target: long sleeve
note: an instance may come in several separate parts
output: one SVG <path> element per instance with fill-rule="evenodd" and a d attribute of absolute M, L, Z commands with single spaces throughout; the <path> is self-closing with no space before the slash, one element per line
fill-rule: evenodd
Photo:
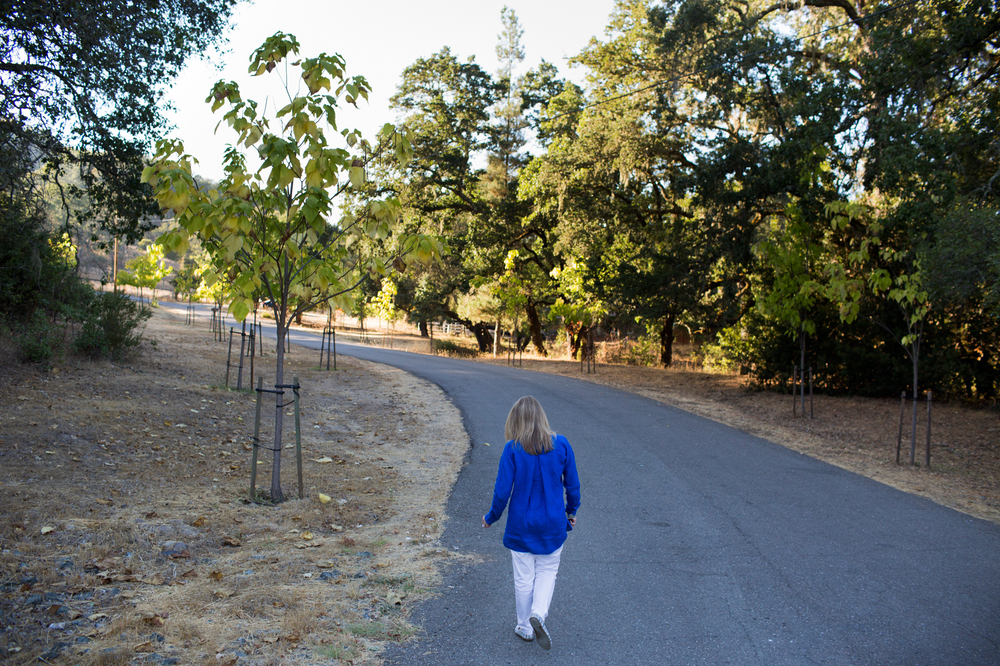
<path fill-rule="evenodd" d="M 568 453 L 564 467 L 563 474 L 563 484 L 565 488 L 566 506 L 566 514 L 575 515 L 579 508 L 581 502 L 580 483 L 575 461 L 575 455 L 572 448 L 567 441 L 567 447 Z"/>
<path fill-rule="evenodd" d="M 494 491 L 491 509 L 485 517 L 487 524 L 491 525 L 497 521 L 502 515 L 510 498 L 515 478 L 515 469 L 513 443 L 509 441 L 505 447 L 500 460 Z"/>

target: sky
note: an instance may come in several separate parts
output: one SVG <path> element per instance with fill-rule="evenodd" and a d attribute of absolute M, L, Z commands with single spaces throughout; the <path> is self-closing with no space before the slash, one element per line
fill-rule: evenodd
<path fill-rule="evenodd" d="M 461 62 L 472 56 L 483 69 L 494 74 L 499 66 L 495 53 L 501 27 L 501 9 L 506 6 L 514 10 L 524 32 L 521 42 L 526 56 L 517 73 L 526 71 L 545 59 L 558 67 L 560 75 L 583 85 L 585 73 L 580 67 L 570 68 L 566 60 L 580 52 L 595 37 L 602 40 L 615 0 L 431 0 L 424 2 L 409 0 L 257 0 L 240 4 L 228 33 L 227 52 L 192 61 L 167 93 L 165 101 L 175 108 L 167 114 L 175 128 L 168 136 L 184 140 L 186 151 L 199 160 L 194 172 L 214 180 L 222 177 L 222 153 L 235 136 L 225 125 L 214 132 L 225 107 L 213 115 L 205 99 L 218 79 L 236 80 L 244 97 L 258 101 L 280 99 L 281 88 L 263 85 L 271 76 L 255 78 L 246 73 L 250 55 L 266 38 L 279 31 L 295 35 L 301 46 L 300 56 L 311 57 L 323 52 L 340 54 L 346 60 L 348 76 L 364 75 L 373 89 L 368 102 L 359 101 L 360 111 L 346 111 L 338 118 L 340 127 L 358 128 L 370 140 L 384 123 L 398 120 L 388 105 L 404 69 L 421 57 L 427 57 L 447 46 Z"/>

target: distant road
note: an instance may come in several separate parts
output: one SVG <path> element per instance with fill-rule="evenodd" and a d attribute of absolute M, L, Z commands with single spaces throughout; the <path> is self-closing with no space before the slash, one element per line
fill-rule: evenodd
<path fill-rule="evenodd" d="M 388 649 L 386 662 L 402 666 L 429 664 L 648 664 L 762 666 L 806 665 L 993 666 L 1000 664 L 1000 528 L 708 420 L 635 395 L 587 382 L 500 366 L 338 343 L 339 353 L 398 367 L 439 385 L 460 410 L 473 447 L 448 503 L 444 543 L 481 557 L 483 563 L 447 568 L 438 597 L 419 606 L 414 618 L 426 631 L 418 640 Z M 514 606 L 509 553 L 501 546 L 502 523 L 484 531 L 478 521 L 488 508 L 503 440 L 503 424 L 512 402 L 525 393 L 540 399 L 554 428 L 568 437 L 576 452 L 583 494 L 578 526 L 566 543 L 549 622 L 554 648 L 548 653 L 513 636 Z M 294 331 L 292 343 L 318 348 L 318 335 Z"/>

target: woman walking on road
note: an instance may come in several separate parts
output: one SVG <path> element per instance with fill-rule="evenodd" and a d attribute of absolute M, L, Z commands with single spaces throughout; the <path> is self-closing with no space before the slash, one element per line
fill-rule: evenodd
<path fill-rule="evenodd" d="M 526 641 L 535 640 L 543 649 L 550 650 L 551 642 L 545 623 L 553 593 L 563 545 L 576 523 L 576 513 L 580 505 L 580 486 L 573 450 L 566 438 L 552 431 L 544 411 L 535 398 L 526 395 L 515 403 L 508 416 L 505 428 L 506 445 L 500 460 L 491 510 L 483 518 L 483 527 L 487 528 L 500 518 L 509 502 L 509 509 L 503 543 L 512 553 L 517 619 L 515 634 Z"/>

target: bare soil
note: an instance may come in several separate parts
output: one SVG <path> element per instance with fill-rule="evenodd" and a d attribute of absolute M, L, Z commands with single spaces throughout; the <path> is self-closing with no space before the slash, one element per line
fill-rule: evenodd
<path fill-rule="evenodd" d="M 442 563 L 469 557 L 441 544 L 446 500 L 469 445 L 459 415 L 438 388 L 390 367 L 339 357 L 336 371 L 320 370 L 318 353 L 294 347 L 286 359 L 286 380 L 300 379 L 304 499 L 298 499 L 294 449 L 283 449 L 282 486 L 290 500 L 274 507 L 248 502 L 255 393 L 225 388 L 226 344 L 215 342 L 204 321 L 192 327 L 159 311 L 148 326 L 144 353 L 126 365 L 69 358 L 46 371 L 0 362 L 0 539 L 0 662 L 106 665 L 134 663 L 244 665 L 376 664 L 382 645 L 414 635 L 408 616 L 413 603 L 431 596 Z M 814 418 L 791 417 L 791 396 L 747 391 L 736 376 L 602 364 L 590 375 L 576 362 L 524 357 L 524 370 L 551 372 L 616 386 L 688 410 L 984 519 L 1000 522 L 1000 415 L 996 409 L 974 409 L 954 404 L 934 404 L 931 468 L 894 464 L 900 405 L 897 401 L 815 396 Z M 429 341 L 397 331 L 392 346 L 427 353 Z M 274 411 L 273 395 L 266 394 L 261 444 L 270 449 Z M 274 349 L 256 359 L 255 375 L 273 384 Z M 264 450 L 256 487 L 270 487 L 271 451 Z M 292 405 L 286 405 L 284 444 L 294 446 Z M 921 461 L 924 431 L 917 436 Z M 481 362 L 506 363 L 483 355 Z"/>

